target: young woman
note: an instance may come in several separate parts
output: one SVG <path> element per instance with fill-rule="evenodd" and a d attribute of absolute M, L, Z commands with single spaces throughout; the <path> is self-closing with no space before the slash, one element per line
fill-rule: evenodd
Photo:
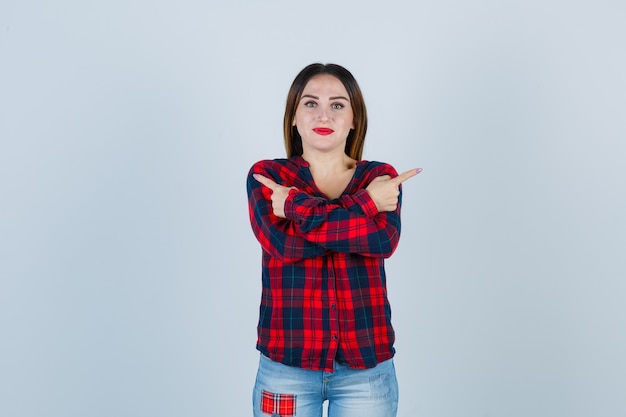
<path fill-rule="evenodd" d="M 398 392 L 393 359 L 394 334 L 386 288 L 384 260 L 394 252 L 400 236 L 401 183 L 421 171 L 415 168 L 400 175 L 388 164 L 361 160 L 367 126 L 366 108 L 359 86 L 350 72 L 341 66 L 332 64 L 311 64 L 296 76 L 288 94 L 284 119 L 284 131 L 287 159 L 258 161 L 251 169 L 247 181 L 250 218 L 253 231 L 262 246 L 262 290 L 257 347 L 261 355 L 253 397 L 254 417 L 275 416 L 321 417 L 323 401 L 329 400 L 328 417 L 391 417 L 396 415 Z"/>

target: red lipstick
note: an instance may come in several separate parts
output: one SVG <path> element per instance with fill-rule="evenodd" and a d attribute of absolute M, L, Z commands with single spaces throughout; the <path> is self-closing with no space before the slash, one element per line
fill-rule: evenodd
<path fill-rule="evenodd" d="M 329 128 L 325 128 L 319 127 L 321 128 L 314 128 L 313 131 L 318 134 L 324 136 L 332 134 L 335 131 Z"/>

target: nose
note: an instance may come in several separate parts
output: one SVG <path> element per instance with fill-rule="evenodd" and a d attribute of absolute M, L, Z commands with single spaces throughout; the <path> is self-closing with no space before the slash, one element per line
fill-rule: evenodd
<path fill-rule="evenodd" d="M 328 110 L 321 106 L 317 108 L 319 109 L 318 113 L 318 119 L 322 121 L 327 121 L 328 119 Z"/>

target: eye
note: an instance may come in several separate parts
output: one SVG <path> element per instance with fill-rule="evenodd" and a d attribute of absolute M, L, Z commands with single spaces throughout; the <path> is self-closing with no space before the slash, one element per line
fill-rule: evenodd
<path fill-rule="evenodd" d="M 317 106 L 317 103 L 312 101 L 308 101 L 304 103 L 304 106 L 308 107 L 313 108 Z"/>
<path fill-rule="evenodd" d="M 339 103 L 335 103 L 331 105 L 332 109 L 337 110 L 343 109 L 345 106 L 343 104 Z"/>

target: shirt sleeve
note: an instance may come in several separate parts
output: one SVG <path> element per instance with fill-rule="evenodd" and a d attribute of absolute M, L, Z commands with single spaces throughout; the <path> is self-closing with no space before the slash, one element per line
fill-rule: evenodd
<path fill-rule="evenodd" d="M 354 253 L 365 256 L 386 258 L 392 255 L 398 245 L 400 234 L 400 221 L 401 193 L 398 198 L 398 206 L 394 212 L 379 212 L 365 188 L 351 195 L 344 195 L 340 199 L 331 201 L 313 196 L 297 190 L 291 190 L 285 204 L 285 216 L 292 221 L 298 234 L 310 242 L 335 252 Z M 388 174 L 393 177 L 398 176 L 394 169 L 387 165 L 389 172 L 378 172 L 376 176 Z"/>
<path fill-rule="evenodd" d="M 265 252 L 283 262 L 292 263 L 307 258 L 314 258 L 325 254 L 328 250 L 322 246 L 306 239 L 296 230 L 295 223 L 289 220 L 277 217 L 273 213 L 271 198 L 271 190 L 264 186 L 254 178 L 252 174 L 259 173 L 280 183 L 280 179 L 273 172 L 263 169 L 261 164 L 256 164 L 250 171 L 247 178 L 247 188 L 250 220 L 253 232 Z"/>

